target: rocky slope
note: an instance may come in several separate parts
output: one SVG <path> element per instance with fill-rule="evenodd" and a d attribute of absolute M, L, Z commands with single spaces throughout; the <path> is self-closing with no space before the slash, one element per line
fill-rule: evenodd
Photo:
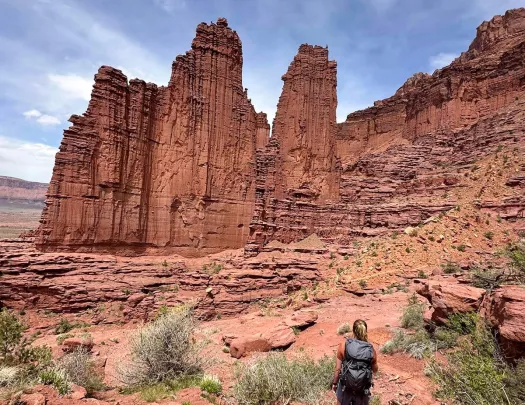
<path fill-rule="evenodd" d="M 4 176 L 0 176 L 0 204 L 25 204 L 39 207 L 43 207 L 48 186 L 48 184 L 43 183 L 31 182 L 20 179 Z"/>

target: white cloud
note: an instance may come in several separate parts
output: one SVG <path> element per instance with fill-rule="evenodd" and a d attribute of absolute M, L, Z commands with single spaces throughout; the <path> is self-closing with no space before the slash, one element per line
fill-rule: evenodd
<path fill-rule="evenodd" d="M 154 0 L 154 3 L 159 7 L 165 10 L 166 12 L 171 13 L 177 10 L 180 10 L 185 8 L 186 6 L 186 2 L 182 0 Z"/>
<path fill-rule="evenodd" d="M 443 53 L 443 52 L 436 55 L 431 56 L 429 60 L 429 64 L 431 69 L 433 70 L 442 68 L 449 65 L 452 61 L 458 57 L 460 55 L 458 55 L 454 53 Z"/>
<path fill-rule="evenodd" d="M 59 125 L 62 123 L 61 122 L 57 117 L 45 114 L 42 114 L 39 110 L 33 109 L 23 113 L 23 114 L 26 118 L 27 119 L 33 119 L 35 118 L 37 123 L 41 124 L 43 126 L 50 126 Z"/>
<path fill-rule="evenodd" d="M 48 78 L 51 82 L 54 85 L 71 97 L 85 100 L 89 102 L 94 81 L 92 78 L 88 78 L 73 74 L 62 75 L 56 74 L 49 74 Z"/>
<path fill-rule="evenodd" d="M 26 180 L 42 182 L 46 183 L 50 181 L 56 153 L 57 149 L 41 143 L 33 143 L 20 141 L 16 139 L 0 136 L 0 175 L 21 178 Z"/>
<path fill-rule="evenodd" d="M 61 124 L 61 121 L 57 118 L 53 116 L 47 115 L 41 115 L 36 121 L 40 124 L 44 126 L 48 126 L 59 125 Z"/>
<path fill-rule="evenodd" d="M 30 110 L 23 113 L 24 116 L 29 119 L 37 117 L 39 117 L 43 114 L 41 112 L 35 109 Z"/>

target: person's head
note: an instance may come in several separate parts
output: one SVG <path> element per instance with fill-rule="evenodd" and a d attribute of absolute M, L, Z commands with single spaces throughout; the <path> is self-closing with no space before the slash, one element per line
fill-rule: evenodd
<path fill-rule="evenodd" d="M 358 340 L 368 342 L 367 327 L 367 323 L 363 320 L 359 319 L 354 322 L 353 326 L 353 330 L 354 338 Z"/>

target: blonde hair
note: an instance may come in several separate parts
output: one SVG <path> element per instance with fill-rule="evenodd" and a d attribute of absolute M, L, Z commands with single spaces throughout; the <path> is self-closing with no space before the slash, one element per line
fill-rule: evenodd
<path fill-rule="evenodd" d="M 367 327 L 367 323 L 363 320 L 359 319 L 354 322 L 353 327 L 353 331 L 354 337 L 358 340 L 368 342 Z"/>

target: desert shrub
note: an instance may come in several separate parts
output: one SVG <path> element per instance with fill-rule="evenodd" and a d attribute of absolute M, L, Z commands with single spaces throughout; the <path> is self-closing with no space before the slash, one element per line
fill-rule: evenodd
<path fill-rule="evenodd" d="M 64 370 L 57 367 L 55 367 L 40 371 L 39 376 L 39 382 L 45 385 L 50 385 L 54 387 L 61 395 L 65 395 L 70 391 L 71 387 L 71 383 L 69 380 L 67 375 Z"/>
<path fill-rule="evenodd" d="M 523 359 L 517 363 L 516 367 L 506 374 L 503 380 L 505 387 L 507 395 L 511 403 L 520 404 L 525 403 L 525 360 Z"/>
<path fill-rule="evenodd" d="M 211 394 L 219 394 L 222 390 L 222 385 L 218 377 L 214 375 L 204 375 L 201 380 L 199 385 L 202 391 L 204 391 Z"/>
<path fill-rule="evenodd" d="M 104 385 L 101 378 L 96 371 L 94 363 L 88 351 L 84 349 L 78 349 L 71 353 L 64 355 L 58 362 L 58 368 L 63 369 L 69 381 L 85 388 L 88 394 L 104 389 Z"/>
<path fill-rule="evenodd" d="M 402 330 L 395 330 L 393 339 L 385 343 L 381 350 L 385 354 L 392 354 L 396 352 L 404 352 L 417 359 L 421 359 L 436 350 L 436 344 L 430 338 L 429 334 L 425 330 L 421 329 L 409 335 Z"/>
<path fill-rule="evenodd" d="M 326 357 L 317 362 L 305 356 L 290 361 L 283 353 L 270 353 L 267 357 L 256 359 L 247 364 L 241 364 L 236 371 L 236 382 L 234 386 L 234 395 L 238 403 L 246 405 L 262 405 L 280 403 L 300 402 L 306 404 L 318 404 L 330 385 L 333 375 L 333 371 L 335 363 L 333 358 Z"/>
<path fill-rule="evenodd" d="M 424 323 L 423 315 L 425 308 L 424 304 L 420 302 L 414 293 L 408 300 L 408 304 L 405 308 L 402 315 L 401 320 L 401 325 L 403 328 L 415 330 L 422 327 Z"/>
<path fill-rule="evenodd" d="M 373 395 L 370 399 L 369 405 L 382 405 L 381 399 L 381 395 L 377 394 L 378 395 Z"/>
<path fill-rule="evenodd" d="M 169 387 L 164 384 L 161 383 L 143 387 L 140 391 L 140 398 L 147 402 L 156 402 L 166 398 L 170 393 Z"/>
<path fill-rule="evenodd" d="M 74 324 L 70 323 L 67 319 L 64 318 L 63 317 L 55 327 L 55 334 L 57 335 L 64 334 L 70 331 L 76 327 Z"/>
<path fill-rule="evenodd" d="M 45 346 L 31 346 L 35 338 L 34 336 L 29 338 L 22 336 L 27 329 L 13 312 L 3 308 L 0 312 L 0 366 L 7 366 L 24 365 L 29 368 L 30 363 L 39 363 L 39 367 L 48 364 L 51 360 L 51 351 L 49 347 Z"/>
<path fill-rule="evenodd" d="M 197 375 L 193 376 L 182 376 L 174 380 L 168 380 L 158 383 L 153 383 L 141 385 L 128 386 L 121 389 L 121 393 L 126 394 L 139 393 L 139 395 L 145 402 L 156 402 L 176 393 L 181 390 L 192 387 L 199 386 L 203 376 Z"/>
<path fill-rule="evenodd" d="M 504 382 L 506 365 L 500 359 L 496 342 L 489 328 L 479 319 L 475 329 L 468 339 L 462 341 L 457 350 L 447 356 L 448 360 L 446 365 L 442 365 L 433 360 L 427 365 L 427 372 L 440 387 L 436 393 L 438 398 L 451 400 L 459 404 L 475 404 L 492 405 L 508 403 Z"/>
<path fill-rule="evenodd" d="M 485 231 L 484 237 L 489 240 L 492 240 L 494 236 L 494 233 L 490 231 L 486 232 Z"/>
<path fill-rule="evenodd" d="M 338 327 L 337 332 L 338 335 L 344 335 L 352 331 L 350 324 L 345 322 Z"/>
<path fill-rule="evenodd" d="M 456 273 L 461 271 L 461 270 L 460 266 L 456 263 L 448 261 L 446 263 L 441 265 L 442 268 L 444 273 L 447 274 L 451 274 Z"/>
<path fill-rule="evenodd" d="M 167 380 L 172 380 L 185 375 L 199 374 L 210 360 L 201 352 L 206 343 L 197 343 L 191 338 L 197 325 L 191 308 L 183 306 L 172 309 L 145 326 L 136 333 L 130 340 L 131 359 L 125 366 L 120 367 L 119 371 L 124 382 L 129 385 L 141 385 L 160 382 Z"/>
<path fill-rule="evenodd" d="M 5 367 L 0 367 L 0 387 L 8 387 L 13 385 L 17 380 L 19 369 L 16 367 L 11 366 L 7 366 Z"/>
<path fill-rule="evenodd" d="M 451 314 L 448 318 L 446 324 L 446 328 L 455 332 L 461 335 L 466 335 L 473 334 L 475 331 L 479 322 L 479 318 L 477 312 L 472 312 L 468 313 L 461 313 Z"/>
<path fill-rule="evenodd" d="M 504 280 L 505 279 L 505 275 L 503 271 L 493 269 L 486 268 L 482 269 L 475 269 L 472 275 L 472 282 L 473 286 L 484 289 L 488 290 L 492 290 L 499 287 Z"/>
<path fill-rule="evenodd" d="M 525 245 L 516 243 L 509 246 L 505 251 L 506 256 L 511 260 L 510 265 L 512 269 L 520 273 L 525 273 Z"/>

